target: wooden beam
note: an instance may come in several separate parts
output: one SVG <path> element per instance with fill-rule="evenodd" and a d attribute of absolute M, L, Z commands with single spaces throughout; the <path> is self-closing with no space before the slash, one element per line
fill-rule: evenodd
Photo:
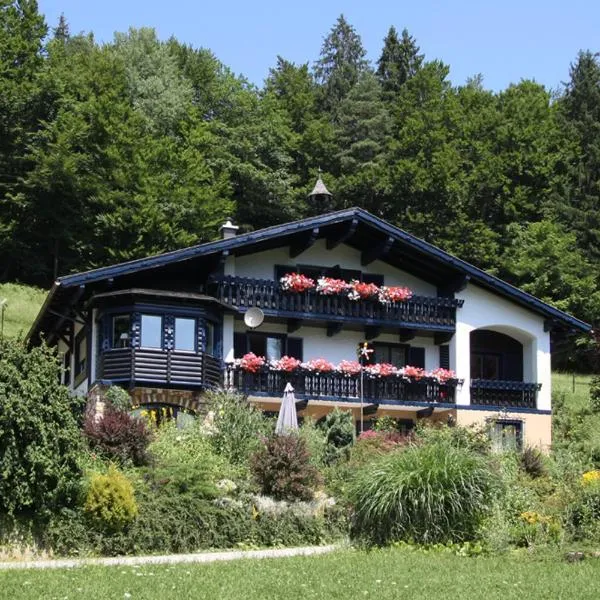
<path fill-rule="evenodd" d="M 287 332 L 289 333 L 293 333 L 295 332 L 301 327 L 302 323 L 302 319 L 288 319 L 287 322 Z"/>
<path fill-rule="evenodd" d="M 461 274 L 441 286 L 438 286 L 438 296 L 443 297 L 452 297 L 454 294 L 464 290 L 468 284 L 471 278 L 470 275 Z"/>
<path fill-rule="evenodd" d="M 311 231 L 309 235 L 305 237 L 298 243 L 290 245 L 289 253 L 291 258 L 294 258 L 305 251 L 313 245 L 316 241 L 318 237 L 319 233 L 319 228 L 315 226 Z"/>
<path fill-rule="evenodd" d="M 415 338 L 416 334 L 416 330 L 402 329 L 400 330 L 399 331 L 399 341 L 402 343 L 408 342 Z"/>
<path fill-rule="evenodd" d="M 362 252 L 361 257 L 361 265 L 366 266 L 370 264 L 375 260 L 384 257 L 390 250 L 394 242 L 394 238 L 390 236 L 377 244 L 373 247 Z"/>
<path fill-rule="evenodd" d="M 379 404 L 375 403 L 367 405 L 366 404 L 363 408 L 363 415 L 366 416 L 370 416 L 376 414 L 377 411 L 379 407 Z"/>
<path fill-rule="evenodd" d="M 371 340 L 379 336 L 381 332 L 381 327 L 379 326 L 366 326 L 365 329 L 364 333 L 366 341 L 367 340 Z"/>
<path fill-rule="evenodd" d="M 434 408 L 435 407 L 431 406 L 430 407 L 422 409 L 416 411 L 416 417 L 417 419 L 421 419 L 430 417 L 433 413 Z"/>
<path fill-rule="evenodd" d="M 296 401 L 295 405 L 298 412 L 303 410 L 307 408 L 309 401 L 305 399 L 300 399 Z"/>
<path fill-rule="evenodd" d="M 454 334 L 453 332 L 439 332 L 434 334 L 434 344 L 437 345 L 441 345 L 446 344 L 450 342 Z"/>
<path fill-rule="evenodd" d="M 328 238 L 326 244 L 326 249 L 331 250 L 335 248 L 339 245 L 345 242 L 353 236 L 358 226 L 358 219 L 352 219 L 348 227 L 341 235 L 336 238 Z"/>
<path fill-rule="evenodd" d="M 327 325 L 327 337 L 332 337 L 341 331 L 343 327 L 343 322 L 339 321 L 337 322 L 328 322 Z"/>
<path fill-rule="evenodd" d="M 546 332 L 550 332 L 554 330 L 556 326 L 556 324 L 554 320 L 550 319 L 545 319 L 544 322 L 544 331 Z"/>

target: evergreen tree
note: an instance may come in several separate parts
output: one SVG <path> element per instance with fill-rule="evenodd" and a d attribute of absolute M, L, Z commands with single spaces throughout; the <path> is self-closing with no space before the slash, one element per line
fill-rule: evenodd
<path fill-rule="evenodd" d="M 402 39 L 399 39 L 395 27 L 391 26 L 385 39 L 381 55 L 378 61 L 377 75 L 385 95 L 390 98 L 394 97 L 400 89 L 422 66 L 424 55 L 419 54 L 419 49 L 414 38 L 408 34 L 407 28 L 402 30 Z"/>
<path fill-rule="evenodd" d="M 570 78 L 560 103 L 560 115 L 567 142 L 564 153 L 567 173 L 566 183 L 560 192 L 557 207 L 558 215 L 567 221 L 576 235 L 578 243 L 587 257 L 595 262 L 600 261 L 600 63 L 597 55 L 587 51 L 579 54 L 576 63 L 571 66 Z"/>
<path fill-rule="evenodd" d="M 16 239 L 16 225 L 22 216 L 22 207 L 18 197 L 22 190 L 22 178 L 31 167 L 26 153 L 30 136 L 36 131 L 39 122 L 45 115 L 37 78 L 43 66 L 42 42 L 48 30 L 43 18 L 39 13 L 36 0 L 0 0 L 0 207 L 0 257 L 0 278 L 8 278 L 12 257 L 18 256 L 20 241 Z"/>
<path fill-rule="evenodd" d="M 367 72 L 362 74 L 358 82 L 341 102 L 338 108 L 337 142 L 340 148 L 337 154 L 341 176 L 337 183 L 339 201 L 348 206 L 359 204 L 363 207 L 380 215 L 385 215 L 388 209 L 384 192 L 386 187 L 384 165 L 386 142 L 390 128 L 390 117 L 381 99 L 381 88 L 374 74 Z"/>
<path fill-rule="evenodd" d="M 319 59 L 315 62 L 314 71 L 317 82 L 322 86 L 322 104 L 328 110 L 333 110 L 358 81 L 360 75 L 369 68 L 365 50 L 360 37 L 352 25 L 347 22 L 343 15 L 340 15 L 330 32 L 323 42 Z"/>

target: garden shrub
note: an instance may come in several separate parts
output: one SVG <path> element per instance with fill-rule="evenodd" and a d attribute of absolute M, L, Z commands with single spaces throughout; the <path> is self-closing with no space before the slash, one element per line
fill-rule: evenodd
<path fill-rule="evenodd" d="M 209 436 L 204 430 L 201 420 L 197 419 L 182 428 L 178 428 L 174 421 L 165 423 L 158 428 L 148 449 L 154 463 L 158 468 L 163 464 L 176 464 L 192 470 L 201 467 L 207 479 L 213 482 L 226 478 L 236 478 L 244 474 L 242 469 L 232 466 L 225 457 L 216 453 L 214 449 Z"/>
<path fill-rule="evenodd" d="M 590 404 L 591 410 L 595 413 L 600 413 L 600 376 L 594 376 L 590 383 L 589 394 Z"/>
<path fill-rule="evenodd" d="M 310 464 L 310 457 L 304 439 L 297 435 L 274 435 L 264 439 L 263 447 L 251 457 L 251 470 L 254 477 L 264 494 L 279 500 L 308 500 L 313 497 L 315 488 L 320 482 L 320 477 L 316 468 Z"/>
<path fill-rule="evenodd" d="M 399 449 L 410 443 L 410 438 L 401 434 L 396 431 L 383 430 L 379 431 L 375 430 L 372 430 L 361 433 L 351 450 L 351 462 L 354 467 L 362 466 L 388 453 Z"/>
<path fill-rule="evenodd" d="M 347 459 L 350 455 L 350 451 L 355 439 L 355 426 L 352 412 L 348 411 L 343 411 L 336 407 L 323 419 L 322 426 L 325 432 L 325 440 L 324 463 L 331 464 L 343 459 Z"/>
<path fill-rule="evenodd" d="M 523 471 L 533 478 L 538 478 L 543 476 L 546 472 L 543 454 L 538 449 L 530 447 L 526 447 L 520 455 L 520 465 Z"/>
<path fill-rule="evenodd" d="M 375 420 L 374 426 L 374 430 L 377 432 L 393 433 L 398 432 L 398 428 L 397 421 L 393 417 L 389 416 L 383 416 Z"/>
<path fill-rule="evenodd" d="M 115 409 L 125 411 L 130 411 L 132 407 L 132 400 L 130 394 L 124 389 L 116 385 L 111 385 L 105 393 L 105 399 L 107 403 Z"/>
<path fill-rule="evenodd" d="M 114 467 L 111 467 L 106 474 L 94 474 L 91 479 L 84 506 L 84 511 L 99 528 L 109 531 L 117 531 L 123 529 L 129 523 L 135 519 L 138 513 L 138 509 L 134 494 L 134 489 L 130 481 Z"/>
<path fill-rule="evenodd" d="M 424 422 L 418 424 L 414 434 L 416 443 L 437 443 L 435 442 L 447 443 L 455 447 L 472 451 L 482 454 L 488 454 L 491 449 L 491 442 L 486 428 L 476 425 L 464 427 L 439 423 L 432 423 Z"/>
<path fill-rule="evenodd" d="M 584 540 L 596 542 L 600 542 L 600 479 L 596 475 L 597 471 L 585 472 L 579 483 L 573 490 L 573 494 L 566 511 L 567 528 L 573 539 L 580 541 Z"/>
<path fill-rule="evenodd" d="M 305 441 L 309 454 L 311 464 L 318 468 L 322 467 L 324 463 L 326 446 L 326 440 L 324 432 L 322 428 L 318 426 L 312 417 L 306 417 L 299 429 L 299 436 Z"/>
<path fill-rule="evenodd" d="M 91 449 L 103 454 L 108 459 L 117 461 L 123 465 L 132 464 L 136 466 L 147 464 L 148 458 L 147 449 L 153 434 L 144 421 L 122 410 L 107 406 L 103 415 L 97 418 L 93 415 L 87 415 L 84 426 L 84 432 Z"/>
<path fill-rule="evenodd" d="M 458 447 L 446 441 L 439 440 L 434 443 L 410 446 L 400 452 L 392 453 L 365 467 L 358 475 L 353 483 L 350 494 L 354 507 L 351 532 L 353 537 L 366 543 L 379 545 L 398 540 L 415 541 L 419 543 L 458 542 L 474 539 L 480 523 L 492 504 L 494 478 L 483 456 L 471 450 Z"/>
<path fill-rule="evenodd" d="M 209 414 L 212 418 L 212 425 L 209 430 L 211 443 L 216 452 L 235 465 L 244 464 L 259 446 L 261 436 L 266 435 L 272 431 L 272 425 L 264 416 L 261 411 L 249 403 L 245 397 L 239 394 L 222 391 L 206 393 L 206 397 Z"/>
<path fill-rule="evenodd" d="M 51 511 L 74 503 L 80 491 L 80 472 L 77 459 L 82 443 L 79 427 L 79 415 L 83 408 L 81 399 L 71 396 L 67 388 L 58 383 L 61 368 L 54 351 L 43 345 L 28 350 L 21 341 L 3 340 L 0 346 L 0 512 L 11 514 L 30 512 L 39 518 L 46 517 Z"/>

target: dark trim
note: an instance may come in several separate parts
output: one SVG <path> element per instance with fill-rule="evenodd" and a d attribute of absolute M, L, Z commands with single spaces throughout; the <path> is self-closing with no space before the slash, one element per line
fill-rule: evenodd
<path fill-rule="evenodd" d="M 351 221 L 349 226 L 343 234 L 336 238 L 328 238 L 326 242 L 326 249 L 331 250 L 350 239 L 356 231 L 359 222 L 357 218 L 351 219 Z"/>
<path fill-rule="evenodd" d="M 388 254 L 393 245 L 395 240 L 392 236 L 388 236 L 388 237 L 372 248 L 366 250 L 361 253 L 361 265 L 366 266 L 370 264 L 376 260 L 382 258 Z"/>
<path fill-rule="evenodd" d="M 312 246 L 316 241 L 319 235 L 319 228 L 315 226 L 312 230 L 309 236 L 306 237 L 299 242 L 290 245 L 289 251 L 289 255 L 291 258 L 295 258 Z"/>

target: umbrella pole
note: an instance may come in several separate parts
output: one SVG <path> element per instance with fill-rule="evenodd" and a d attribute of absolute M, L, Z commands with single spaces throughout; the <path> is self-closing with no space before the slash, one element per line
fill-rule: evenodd
<path fill-rule="evenodd" d="M 360 429 L 361 435 L 364 431 L 364 413 L 363 409 L 364 393 L 364 373 L 361 368 L 360 379 Z"/>

